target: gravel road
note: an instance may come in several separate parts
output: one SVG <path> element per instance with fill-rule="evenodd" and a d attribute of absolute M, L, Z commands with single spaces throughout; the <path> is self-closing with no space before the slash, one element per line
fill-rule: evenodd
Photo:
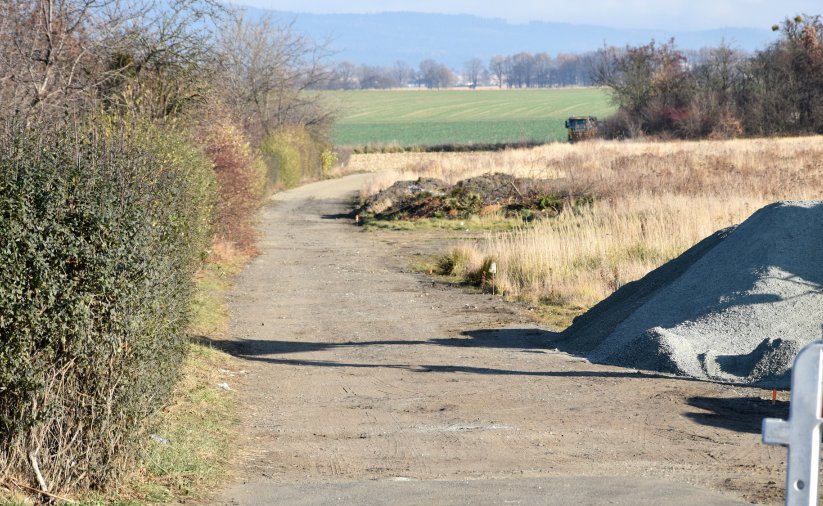
<path fill-rule="evenodd" d="M 239 277 L 232 298 L 231 341 L 215 343 L 238 356 L 240 367 L 233 386 L 239 393 L 242 410 L 241 433 L 237 436 L 238 455 L 231 477 L 212 502 L 227 504 L 698 504 L 781 503 L 786 452 L 759 444 L 760 420 L 766 416 L 786 416 L 786 401 L 770 402 L 768 391 L 644 374 L 628 369 L 591 364 L 583 358 L 555 351 L 556 332 L 538 328 L 526 307 L 443 285 L 408 268 L 415 255 L 440 250 L 449 239 L 446 232 L 363 231 L 344 217 L 349 199 L 368 175 L 356 175 L 309 185 L 277 195 L 261 214 L 261 254 Z"/>

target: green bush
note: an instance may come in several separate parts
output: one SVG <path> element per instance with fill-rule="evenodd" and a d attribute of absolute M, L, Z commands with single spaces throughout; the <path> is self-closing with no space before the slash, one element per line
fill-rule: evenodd
<path fill-rule="evenodd" d="M 193 273 L 207 244 L 214 183 L 209 161 L 180 137 L 148 126 L 127 128 L 114 121 L 100 122 L 96 125 L 63 129 L 7 124 L 0 126 L 0 303 L 0 474 L 12 474 L 36 486 L 36 466 L 52 492 L 76 486 L 103 488 L 130 467 L 139 446 L 145 441 L 153 414 L 162 408 L 177 378 L 186 343 L 184 334 L 189 312 Z"/>
<path fill-rule="evenodd" d="M 338 162 L 338 157 L 336 152 L 332 150 L 328 149 L 324 149 L 320 154 L 321 164 L 321 171 L 323 177 L 328 177 L 334 167 Z"/>
<path fill-rule="evenodd" d="M 298 186 L 303 179 L 316 180 L 324 176 L 324 163 L 328 163 L 322 154 L 328 150 L 328 146 L 321 140 L 317 138 L 306 128 L 295 126 L 285 126 L 272 133 L 263 140 L 260 149 L 267 168 L 267 179 L 270 185 L 291 188 Z"/>

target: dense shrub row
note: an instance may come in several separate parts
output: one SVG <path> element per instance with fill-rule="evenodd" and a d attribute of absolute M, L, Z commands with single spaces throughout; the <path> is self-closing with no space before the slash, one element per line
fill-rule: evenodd
<path fill-rule="evenodd" d="M 6 490 L 26 488 L 83 495 L 86 488 L 106 489 L 141 456 L 139 450 L 178 383 L 192 309 L 201 310 L 200 299 L 192 300 L 193 287 L 214 269 L 203 262 L 240 262 L 254 251 L 253 216 L 266 190 L 322 175 L 324 165 L 335 161 L 325 147 L 332 116 L 307 89 L 325 74 L 317 58 L 323 47 L 268 19 L 254 20 L 211 0 L 110 2 L 32 0 L 0 3 L 0 87 L 0 431 L 0 503 Z M 267 159 L 261 142 L 269 132 L 275 132 Z"/>
<path fill-rule="evenodd" d="M 7 122 L 0 133 L 0 276 L 0 462 L 2 474 L 24 477 L 54 491 L 77 485 L 100 487 L 119 475 L 134 460 L 136 447 L 145 437 L 151 415 L 163 406 L 177 378 L 184 349 L 193 273 L 210 239 L 210 219 L 215 184 L 210 160 L 179 136 L 152 126 L 127 126 L 118 122 L 97 120 L 96 124 L 63 128 Z"/>

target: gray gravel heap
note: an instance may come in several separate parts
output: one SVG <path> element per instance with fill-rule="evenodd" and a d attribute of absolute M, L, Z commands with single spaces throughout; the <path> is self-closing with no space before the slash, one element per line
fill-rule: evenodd
<path fill-rule="evenodd" d="M 591 361 L 705 379 L 770 387 L 789 387 L 792 359 L 804 345 L 820 337 L 823 326 L 823 201 L 779 202 L 763 208 L 737 227 L 720 231 L 639 281 L 626 285 L 577 320 L 563 335 L 567 348 L 585 354 Z"/>

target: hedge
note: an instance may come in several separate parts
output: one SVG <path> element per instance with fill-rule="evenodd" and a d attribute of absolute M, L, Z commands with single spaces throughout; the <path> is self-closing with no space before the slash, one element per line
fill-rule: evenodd
<path fill-rule="evenodd" d="M 178 135 L 146 125 L 135 127 L 98 119 L 96 124 L 59 128 L 8 122 L 0 126 L 0 338 L 0 476 L 10 476 L 34 486 L 46 486 L 53 492 L 73 487 L 103 488 L 129 469 L 146 438 L 155 413 L 163 407 L 177 378 L 186 343 L 185 334 L 192 292 L 192 276 L 208 243 L 214 184 L 210 161 Z"/>

